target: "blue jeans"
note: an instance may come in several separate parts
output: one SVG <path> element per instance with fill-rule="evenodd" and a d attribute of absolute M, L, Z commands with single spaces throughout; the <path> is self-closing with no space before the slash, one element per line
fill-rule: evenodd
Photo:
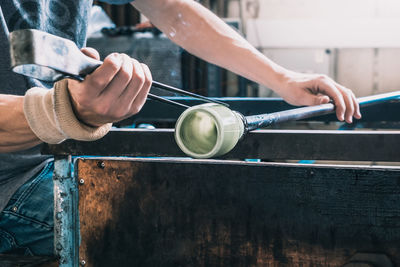
<path fill-rule="evenodd" d="M 49 162 L 39 174 L 31 179 L 22 186 L 17 191 L 10 200 L 6 207 L 0 214 L 0 253 L 11 253 L 29 255 L 53 255 L 53 185 L 52 175 L 54 167 L 53 162 Z"/>

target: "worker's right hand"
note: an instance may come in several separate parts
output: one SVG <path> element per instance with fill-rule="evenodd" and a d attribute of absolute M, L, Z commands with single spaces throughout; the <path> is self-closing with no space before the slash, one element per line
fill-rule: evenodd
<path fill-rule="evenodd" d="M 74 111 L 78 119 L 91 126 L 100 126 L 107 123 L 117 122 L 133 115 L 139 112 L 145 102 L 152 83 L 152 78 L 150 70 L 146 65 L 141 63 L 125 54 L 113 53 L 106 57 L 103 64 L 92 73 L 86 76 L 85 80 L 81 82 L 74 80 L 68 80 L 68 86 Z M 89 56 L 98 60 L 99 56 L 98 52 L 94 49 L 90 48 L 85 48 L 81 51 Z"/>
<path fill-rule="evenodd" d="M 285 101 L 293 105 L 301 106 L 306 105 L 306 106 L 324 104 L 328 103 L 332 100 L 335 105 L 337 118 L 341 121 L 346 120 L 347 123 L 353 123 L 353 118 L 360 119 L 361 117 L 360 108 L 354 93 L 349 89 L 337 83 L 330 78 L 324 75 L 299 73 L 291 71 L 285 71 L 281 82 L 281 87 L 277 89 L 279 94 L 283 97 Z"/>

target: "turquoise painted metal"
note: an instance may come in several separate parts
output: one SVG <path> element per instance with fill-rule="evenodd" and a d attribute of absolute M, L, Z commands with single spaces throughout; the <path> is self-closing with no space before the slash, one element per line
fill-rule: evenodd
<path fill-rule="evenodd" d="M 76 181 L 74 180 L 71 156 L 55 156 L 54 173 L 53 179 L 54 183 L 54 247 L 55 253 L 59 258 L 59 267 L 79 267 L 79 233 L 78 190 Z"/>

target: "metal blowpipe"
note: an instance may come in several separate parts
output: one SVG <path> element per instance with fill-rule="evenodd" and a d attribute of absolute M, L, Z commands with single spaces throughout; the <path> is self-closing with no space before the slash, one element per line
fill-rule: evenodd
<path fill-rule="evenodd" d="M 246 129 L 248 131 L 269 126 L 273 124 L 276 124 L 289 121 L 293 121 L 319 116 L 329 114 L 335 112 L 335 106 L 331 103 L 326 104 L 307 107 L 298 108 L 290 110 L 278 112 L 273 113 L 250 116 L 245 117 L 247 126 Z M 391 100 L 396 99 L 400 97 L 400 91 L 395 91 L 397 92 L 393 92 L 363 97 L 356 99 L 361 107 L 365 107 L 385 102 Z"/>
<path fill-rule="evenodd" d="M 248 132 L 257 129 L 284 122 L 293 121 L 329 114 L 335 112 L 335 105 L 330 103 L 322 105 L 298 108 L 290 110 L 266 114 L 250 116 L 244 116 L 237 112 L 222 106 L 213 104 L 205 104 L 188 108 L 178 119 L 175 130 L 175 138 L 178 145 L 184 153 L 194 158 L 209 158 L 221 156 L 227 153 L 234 148 L 238 141 Z M 360 106 L 365 107 L 400 98 L 400 91 L 364 97 L 358 99 Z"/>

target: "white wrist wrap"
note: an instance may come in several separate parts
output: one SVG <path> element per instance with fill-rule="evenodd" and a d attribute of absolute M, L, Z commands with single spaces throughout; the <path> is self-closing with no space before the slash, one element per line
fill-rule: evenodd
<path fill-rule="evenodd" d="M 111 128 L 111 123 L 98 127 L 91 127 L 80 122 L 76 117 L 73 111 L 67 86 L 67 80 L 63 80 L 56 83 L 53 89 L 47 89 L 36 87 L 29 89 L 26 93 L 24 99 L 24 113 L 30 127 L 37 137 L 44 142 L 52 144 L 57 144 L 62 142 L 67 139 L 72 139 L 84 141 L 91 141 L 99 139 L 106 135 Z"/>

